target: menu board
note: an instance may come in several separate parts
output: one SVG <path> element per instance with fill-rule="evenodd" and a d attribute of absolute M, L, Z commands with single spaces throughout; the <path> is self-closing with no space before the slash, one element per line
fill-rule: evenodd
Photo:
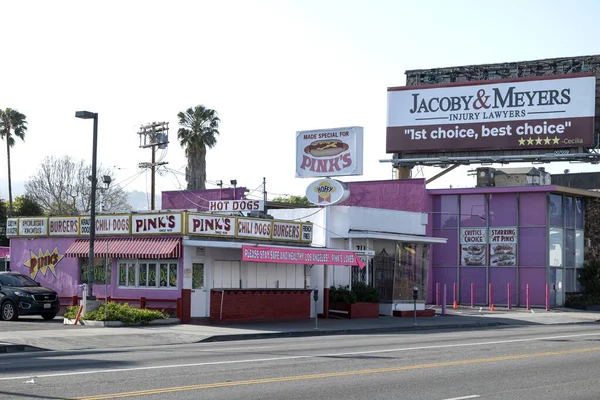
<path fill-rule="evenodd" d="M 489 228 L 490 258 L 490 266 L 516 266 L 517 260 L 517 227 L 499 227 L 497 228 Z"/>
<path fill-rule="evenodd" d="M 487 228 L 462 228 L 460 231 L 460 255 L 461 257 L 460 262 L 461 266 L 482 266 L 486 265 L 487 259 Z"/>

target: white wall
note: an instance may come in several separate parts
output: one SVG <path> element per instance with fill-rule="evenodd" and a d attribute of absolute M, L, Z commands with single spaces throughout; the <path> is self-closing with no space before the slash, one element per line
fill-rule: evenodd
<path fill-rule="evenodd" d="M 332 231 L 332 238 L 338 235 L 345 237 L 350 230 L 374 231 L 394 233 L 414 235 L 426 235 L 427 213 L 421 213 L 360 207 L 338 206 L 333 206 L 331 210 L 329 230 Z"/>
<path fill-rule="evenodd" d="M 323 229 L 325 226 L 325 209 L 313 208 L 300 208 L 296 209 L 278 209 L 268 210 L 268 214 L 272 215 L 275 219 L 290 220 L 294 220 L 304 222 L 312 222 L 313 224 L 313 246 L 322 247 L 326 247 L 325 236 L 325 230 Z"/>

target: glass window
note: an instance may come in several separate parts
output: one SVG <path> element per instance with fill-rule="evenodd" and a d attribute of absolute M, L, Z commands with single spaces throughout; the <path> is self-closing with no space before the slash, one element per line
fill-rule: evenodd
<path fill-rule="evenodd" d="M 563 256 L 564 252 L 563 239 L 563 228 L 550 228 L 549 237 L 549 263 L 550 267 L 563 267 Z"/>
<path fill-rule="evenodd" d="M 202 263 L 193 263 L 192 266 L 192 287 L 193 289 L 204 288 L 204 264 Z"/>
<path fill-rule="evenodd" d="M 119 264 L 119 286 L 126 286 L 127 284 L 127 263 L 123 262 Z"/>
<path fill-rule="evenodd" d="M 517 196 L 513 193 L 498 193 L 498 194 L 489 194 L 489 214 L 490 226 L 498 227 L 501 226 L 517 226 Z"/>
<path fill-rule="evenodd" d="M 149 263 L 148 266 L 148 286 L 151 287 L 156 287 L 157 285 L 157 264 L 155 263 Z"/>
<path fill-rule="evenodd" d="M 148 286 L 148 264 L 146 263 L 140 263 L 139 266 L 139 279 L 138 286 L 143 287 Z"/>
<path fill-rule="evenodd" d="M 547 201 L 545 193 L 519 193 L 519 225 L 522 226 L 538 226 L 536 227 L 546 226 L 547 210 Z"/>
<path fill-rule="evenodd" d="M 159 262 L 151 260 L 147 261 L 119 262 L 119 286 L 131 287 L 152 288 L 160 287 L 167 288 L 176 288 L 178 285 L 178 263 L 173 261 L 169 262 Z"/>
<path fill-rule="evenodd" d="M 563 226 L 563 199 L 561 195 L 551 194 L 549 196 L 549 202 L 548 200 L 550 226 L 561 227 Z"/>
<path fill-rule="evenodd" d="M 170 263 L 169 266 L 169 286 L 172 287 L 177 287 L 177 277 L 178 265 L 175 263 Z"/>
<path fill-rule="evenodd" d="M 576 199 L 576 229 L 579 229 L 583 230 L 584 228 L 584 199 L 580 197 Z"/>
<path fill-rule="evenodd" d="M 461 195 L 460 200 L 460 221 L 461 227 L 482 227 L 486 226 L 486 222 L 487 214 L 486 209 L 485 194 L 474 194 L 472 195 Z"/>
<path fill-rule="evenodd" d="M 570 268 L 575 267 L 575 231 L 572 229 L 566 229 L 565 232 L 564 242 L 565 252 L 564 259 L 565 267 Z"/>
<path fill-rule="evenodd" d="M 565 196 L 564 198 L 565 214 L 565 222 L 566 228 L 571 228 L 572 230 L 575 226 L 575 198 L 570 196 Z"/>
<path fill-rule="evenodd" d="M 458 203 L 458 195 L 442 195 L 438 196 L 435 196 L 433 200 L 433 228 L 454 228 L 458 227 L 458 216 L 459 212 Z"/>
<path fill-rule="evenodd" d="M 566 292 L 571 292 L 575 291 L 576 284 L 575 283 L 575 270 L 571 268 L 566 268 L 565 271 L 565 276 L 564 287 Z"/>
<path fill-rule="evenodd" d="M 418 300 L 425 300 L 428 276 L 429 256 L 429 246 L 426 244 L 418 244 L 403 242 L 397 244 L 398 260 L 394 273 L 394 277 L 393 300 L 413 301 L 413 288 L 418 287 Z"/>
<path fill-rule="evenodd" d="M 167 263 L 161 263 L 160 266 L 160 287 L 167 287 L 168 285 L 168 272 L 169 272 Z"/>
<path fill-rule="evenodd" d="M 112 260 L 110 257 L 107 261 L 105 257 L 94 257 L 94 266 L 92 274 L 93 283 L 102 284 L 106 282 L 110 283 L 112 278 L 111 276 L 112 268 Z M 88 283 L 88 275 L 89 271 L 88 266 L 88 258 L 81 259 L 80 270 L 80 283 Z"/>
<path fill-rule="evenodd" d="M 582 268 L 584 263 L 584 231 L 577 230 L 575 236 L 575 267 L 580 268 Z"/>

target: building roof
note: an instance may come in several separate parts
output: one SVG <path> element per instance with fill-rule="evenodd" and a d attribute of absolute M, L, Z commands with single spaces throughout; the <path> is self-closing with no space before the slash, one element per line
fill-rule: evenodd
<path fill-rule="evenodd" d="M 593 198 L 600 198 L 600 192 L 588 190 L 571 188 L 562 186 L 552 185 L 528 185 L 526 186 L 491 187 L 460 188 L 462 189 L 428 189 L 428 193 L 432 195 L 472 194 L 503 193 L 520 193 L 537 192 L 556 193 Z"/>

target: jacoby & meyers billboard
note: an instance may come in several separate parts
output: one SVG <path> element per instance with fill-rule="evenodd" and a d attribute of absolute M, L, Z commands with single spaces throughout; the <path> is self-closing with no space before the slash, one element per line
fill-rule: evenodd
<path fill-rule="evenodd" d="M 349 127 L 319 130 L 297 131 L 296 144 L 296 177 L 322 177 L 356 175 L 362 175 L 363 171 L 363 127 Z"/>
<path fill-rule="evenodd" d="M 593 74 L 569 75 L 495 81 L 462 82 L 455 84 L 388 88 L 388 114 L 386 148 L 387 153 L 413 153 L 426 152 L 511 149 L 515 150 L 546 149 L 589 147 L 594 146 L 595 78 Z"/>

